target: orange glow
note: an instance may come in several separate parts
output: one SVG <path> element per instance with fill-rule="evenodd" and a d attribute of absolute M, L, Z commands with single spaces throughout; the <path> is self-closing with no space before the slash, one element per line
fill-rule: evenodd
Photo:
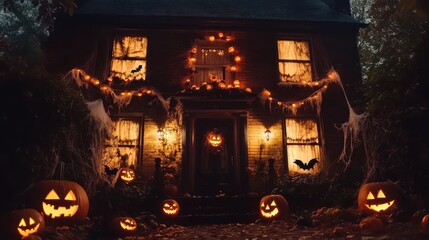
<path fill-rule="evenodd" d="M 249 88 L 245 88 L 245 91 L 249 93 L 251 93 L 253 91 Z"/>
<path fill-rule="evenodd" d="M 231 66 L 230 69 L 232 71 L 236 71 L 237 70 L 236 66 Z"/>
<path fill-rule="evenodd" d="M 215 39 L 215 37 L 213 36 L 209 36 L 209 40 L 212 41 L 216 40 Z"/>
<path fill-rule="evenodd" d="M 195 47 L 193 47 L 191 51 L 192 53 L 196 54 L 197 52 L 197 48 Z"/>
<path fill-rule="evenodd" d="M 225 37 L 223 36 L 225 35 L 221 32 L 218 33 L 219 38 Z"/>
<path fill-rule="evenodd" d="M 241 57 L 240 56 L 236 56 L 234 59 L 235 62 L 240 62 L 241 61 Z"/>
<path fill-rule="evenodd" d="M 231 53 L 233 53 L 235 50 L 235 48 L 231 46 L 231 47 L 228 48 L 228 52 Z"/>
<path fill-rule="evenodd" d="M 85 81 L 89 81 L 91 78 L 91 76 L 87 74 L 85 76 L 84 74 L 84 79 Z"/>

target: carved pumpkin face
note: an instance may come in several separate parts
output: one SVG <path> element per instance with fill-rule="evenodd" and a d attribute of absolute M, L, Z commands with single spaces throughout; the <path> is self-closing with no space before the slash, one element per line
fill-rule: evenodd
<path fill-rule="evenodd" d="M 119 174 L 120 178 L 127 183 L 133 181 L 135 178 L 135 171 L 133 169 L 129 168 L 121 168 Z"/>
<path fill-rule="evenodd" d="M 120 235 L 128 235 L 134 233 L 137 229 L 137 222 L 131 217 L 116 217 L 112 219 L 110 226 L 110 230 L 114 232 L 115 234 Z"/>
<path fill-rule="evenodd" d="M 10 213 L 5 221 L 2 225 L 6 225 L 5 227 L 9 234 L 8 238 L 9 237 L 13 239 L 20 239 L 28 236 L 32 234 L 41 234 L 45 229 L 45 222 L 42 215 L 37 211 L 33 209 L 22 209 L 20 210 L 15 210 Z"/>
<path fill-rule="evenodd" d="M 46 181 L 42 181 L 38 183 L 32 188 L 30 200 L 32 205 L 38 210 L 42 211 L 46 217 L 47 220 L 54 222 L 59 222 L 71 220 L 74 221 L 80 221 L 85 220 L 89 210 L 89 202 L 88 197 L 84 189 L 79 184 L 69 181 L 50 180 Z"/>
<path fill-rule="evenodd" d="M 219 133 L 217 129 L 214 129 L 214 130 L 208 133 L 207 136 L 207 142 L 213 146 L 214 147 L 218 147 L 222 145 L 223 139 L 222 135 Z"/>
<path fill-rule="evenodd" d="M 167 199 L 162 202 L 162 213 L 167 216 L 177 216 L 179 213 L 180 208 L 178 203 L 176 200 L 172 199 Z"/>
<path fill-rule="evenodd" d="M 400 190 L 395 184 L 388 182 L 374 182 L 362 185 L 359 191 L 358 201 L 359 209 L 360 211 L 371 214 L 376 213 L 385 213 L 387 214 L 393 212 L 395 207 L 400 199 Z"/>
<path fill-rule="evenodd" d="M 262 198 L 259 205 L 260 209 L 260 215 L 262 218 L 271 220 L 272 219 L 283 219 L 287 217 L 289 212 L 289 209 L 288 204 L 286 200 L 283 196 L 279 195 L 267 195 Z"/>

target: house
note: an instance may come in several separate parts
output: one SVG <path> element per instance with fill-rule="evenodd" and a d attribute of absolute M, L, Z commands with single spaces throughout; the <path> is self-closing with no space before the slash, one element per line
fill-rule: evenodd
<path fill-rule="evenodd" d="M 86 96 L 90 101 L 101 97 L 115 125 L 114 137 L 106 145 L 105 164 L 111 168 L 122 166 L 132 166 L 143 180 L 154 177 L 156 158 L 160 158 L 162 167 L 173 174 L 180 193 L 201 194 L 215 194 L 221 191 L 227 194 L 241 194 L 260 190 L 262 179 L 270 169 L 277 174 L 316 174 L 335 170 L 343 147 L 343 133 L 337 129 L 339 125 L 348 121 L 349 108 L 345 92 L 351 100 L 359 97 L 356 91 L 361 83 L 361 77 L 356 40 L 357 31 L 364 25 L 351 18 L 349 0 L 269 0 L 208 0 L 202 1 L 180 0 L 86 0 L 80 5 L 72 18 L 64 20 L 49 46 L 48 58 L 51 68 L 61 73 L 74 68 L 82 69 L 84 80 L 91 82 L 93 91 Z M 305 163 L 314 158 L 318 160 L 310 169 L 301 168 L 294 160 L 298 159 Z M 336 77 L 341 76 L 342 86 Z"/>

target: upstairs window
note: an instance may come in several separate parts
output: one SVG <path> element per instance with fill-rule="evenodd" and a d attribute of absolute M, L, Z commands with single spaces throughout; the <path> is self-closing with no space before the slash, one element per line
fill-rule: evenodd
<path fill-rule="evenodd" d="M 230 56 L 228 53 L 228 48 L 225 41 L 216 41 L 196 40 L 196 48 L 197 52 L 196 57 L 196 62 L 195 66 L 196 74 L 193 84 L 200 85 L 204 82 L 217 81 L 225 81 L 227 84 L 232 82 L 231 78 L 232 78 L 228 68 L 231 63 Z"/>
<path fill-rule="evenodd" d="M 320 147 L 319 134 L 318 127 L 316 119 L 304 118 L 286 118 L 285 122 L 286 130 L 286 141 L 288 164 L 289 172 L 307 173 L 314 174 L 320 171 L 320 166 L 321 162 L 320 157 Z M 316 158 L 319 162 L 315 164 L 313 168 L 308 170 L 305 170 L 299 167 L 299 165 L 295 163 L 295 160 L 301 160 L 303 163 L 308 164 L 310 160 Z"/>
<path fill-rule="evenodd" d="M 280 83 L 297 82 L 308 82 L 312 81 L 312 74 L 310 54 L 309 45 L 308 41 L 288 40 L 279 40 L 278 43 L 279 73 L 280 75 Z"/>
<path fill-rule="evenodd" d="M 121 37 L 117 37 L 114 39 L 112 53 L 112 59 L 110 73 L 111 71 L 110 78 L 118 78 L 124 81 L 145 80 L 146 78 L 147 47 L 148 41 L 146 37 L 128 36 L 123 36 Z"/>

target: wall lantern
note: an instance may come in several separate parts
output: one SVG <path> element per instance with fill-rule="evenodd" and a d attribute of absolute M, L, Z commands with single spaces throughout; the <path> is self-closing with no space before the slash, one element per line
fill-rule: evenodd
<path fill-rule="evenodd" d="M 158 140 L 163 141 L 165 137 L 165 133 L 164 130 L 160 129 L 157 131 L 157 136 Z"/>
<path fill-rule="evenodd" d="M 269 141 L 271 134 L 271 132 L 268 128 L 264 133 L 266 140 Z"/>

